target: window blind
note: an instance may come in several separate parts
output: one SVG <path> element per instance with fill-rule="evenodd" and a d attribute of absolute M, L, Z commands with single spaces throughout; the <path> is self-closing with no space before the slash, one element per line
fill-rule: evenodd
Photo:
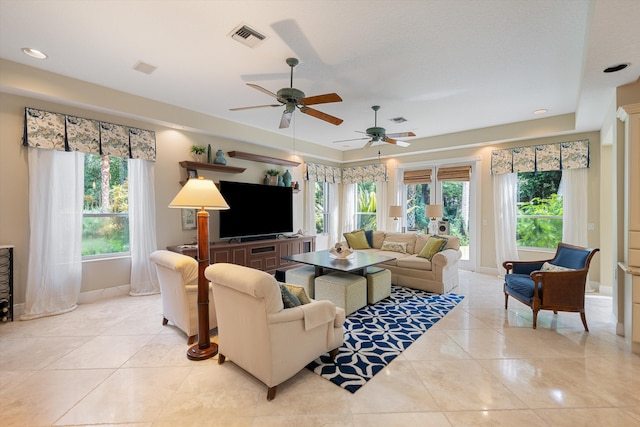
<path fill-rule="evenodd" d="M 427 169 L 423 170 L 416 170 L 404 171 L 403 180 L 404 184 L 421 184 L 425 183 L 428 184 L 432 183 L 432 169 Z"/>
<path fill-rule="evenodd" d="M 471 166 L 460 166 L 458 167 L 454 167 L 438 168 L 437 173 L 437 177 L 438 181 L 470 181 L 471 173 Z"/>

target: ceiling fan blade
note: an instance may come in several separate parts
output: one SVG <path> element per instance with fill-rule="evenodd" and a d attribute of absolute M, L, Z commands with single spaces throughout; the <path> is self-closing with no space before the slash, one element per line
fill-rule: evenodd
<path fill-rule="evenodd" d="M 401 132 L 399 133 L 394 133 L 386 134 L 387 137 L 395 138 L 404 137 L 412 137 L 416 135 L 412 132 Z"/>
<path fill-rule="evenodd" d="M 270 104 L 268 105 L 261 105 L 255 106 L 243 107 L 231 108 L 230 111 L 237 111 L 251 109 L 269 107 L 281 107 L 281 104 Z"/>
<path fill-rule="evenodd" d="M 402 147 L 406 147 L 410 146 L 410 143 L 403 141 L 396 140 L 388 137 L 389 136 L 385 136 L 385 138 L 383 138 L 383 141 L 388 143 L 396 145 Z"/>
<path fill-rule="evenodd" d="M 369 148 L 373 143 L 374 141 L 374 139 L 372 139 L 368 141 L 362 148 L 362 150 Z"/>
<path fill-rule="evenodd" d="M 333 141 L 333 143 L 337 143 L 344 142 L 354 141 L 367 139 L 370 137 L 362 137 L 364 138 L 349 139 L 343 140 Z"/>
<path fill-rule="evenodd" d="M 308 107 L 304 106 L 300 108 L 301 112 L 322 120 L 335 125 L 339 125 L 344 121 L 341 119 L 322 112 Z"/>
<path fill-rule="evenodd" d="M 264 93 L 277 99 L 278 98 L 276 94 L 258 85 L 250 83 L 247 83 L 247 85 Z"/>
<path fill-rule="evenodd" d="M 290 112 L 284 111 L 282 115 L 281 120 L 279 127 L 280 129 L 287 128 L 289 127 L 293 113 L 294 112 Z"/>
<path fill-rule="evenodd" d="M 300 99 L 300 102 L 306 105 L 314 105 L 318 104 L 338 102 L 342 102 L 341 97 L 335 93 L 325 94 L 316 96 L 308 97 Z"/>

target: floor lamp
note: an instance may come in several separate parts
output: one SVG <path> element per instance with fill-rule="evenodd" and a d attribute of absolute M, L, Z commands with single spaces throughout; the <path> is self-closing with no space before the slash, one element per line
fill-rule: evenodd
<path fill-rule="evenodd" d="M 209 310 L 209 284 L 203 272 L 209 264 L 209 213 L 205 210 L 224 210 L 230 208 L 215 185 L 212 180 L 206 180 L 200 177 L 196 179 L 189 179 L 169 205 L 169 208 L 200 209 L 197 214 L 198 280 L 197 296 L 198 318 L 198 343 L 190 347 L 187 352 L 187 357 L 192 360 L 205 360 L 217 354 L 218 346 L 210 341 Z"/>
<path fill-rule="evenodd" d="M 429 233 L 433 235 L 438 234 L 438 229 L 436 220 L 438 217 L 442 217 L 443 214 L 442 205 L 425 205 L 425 216 L 430 218 L 429 229 Z"/>

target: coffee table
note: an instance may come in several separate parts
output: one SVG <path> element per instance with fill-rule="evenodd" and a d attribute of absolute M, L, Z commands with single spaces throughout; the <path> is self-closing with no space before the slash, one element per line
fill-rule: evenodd
<path fill-rule="evenodd" d="M 349 258 L 342 259 L 333 257 L 328 250 L 311 252 L 281 257 L 283 259 L 305 264 L 312 265 L 315 267 L 315 278 L 325 274 L 325 270 L 330 270 L 353 273 L 366 277 L 366 268 L 370 266 L 394 260 L 396 258 L 381 255 L 355 251 Z"/>

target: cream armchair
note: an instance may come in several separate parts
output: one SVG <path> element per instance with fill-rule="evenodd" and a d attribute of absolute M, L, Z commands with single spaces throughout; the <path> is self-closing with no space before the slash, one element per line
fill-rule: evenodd
<path fill-rule="evenodd" d="M 196 260 L 188 256 L 165 250 L 156 250 L 150 256 L 150 261 L 156 265 L 161 292 L 163 317 L 163 326 L 170 322 L 186 333 L 188 337 L 188 344 L 193 344 L 198 331 L 197 289 L 198 283 L 198 265 Z M 217 326 L 215 306 L 211 289 L 209 284 L 209 325 L 212 330 Z"/>
<path fill-rule="evenodd" d="M 217 306 L 218 326 L 218 363 L 223 364 L 226 357 L 268 386 L 267 401 L 275 398 L 277 386 L 292 377 L 319 356 L 329 352 L 333 360 L 343 339 L 344 310 L 327 301 L 315 301 L 293 308 L 284 308 L 280 287 L 274 277 L 265 272 L 233 264 L 219 263 L 206 267 L 205 276 L 211 281 Z"/>

